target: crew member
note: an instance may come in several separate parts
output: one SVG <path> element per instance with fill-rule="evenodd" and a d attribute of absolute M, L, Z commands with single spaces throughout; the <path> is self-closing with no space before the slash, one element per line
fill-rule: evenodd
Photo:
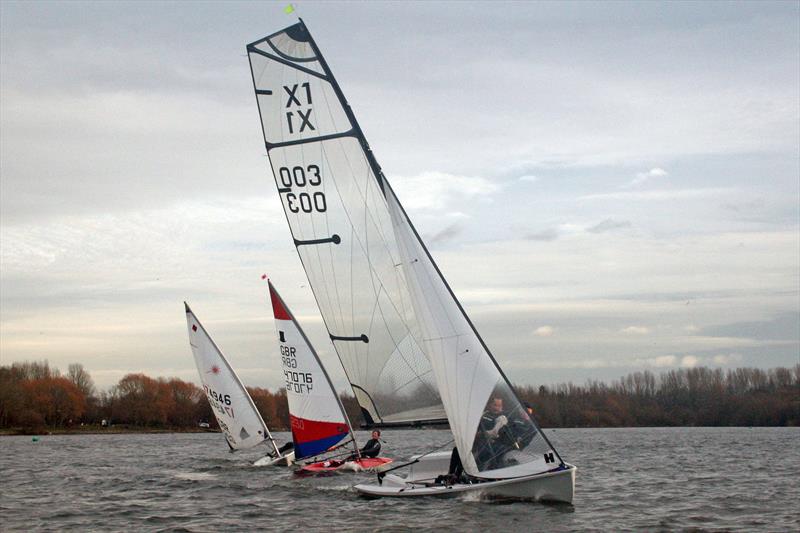
<path fill-rule="evenodd" d="M 380 439 L 381 431 L 377 429 L 372 431 L 371 438 L 359 452 L 361 457 L 373 458 L 379 455 L 381 448 L 381 444 Z M 354 453 L 345 460 L 347 461 L 352 461 L 358 458 Z"/>

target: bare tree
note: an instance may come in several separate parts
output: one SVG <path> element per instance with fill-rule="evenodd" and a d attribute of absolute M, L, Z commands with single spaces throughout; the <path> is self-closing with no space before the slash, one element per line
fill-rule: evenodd
<path fill-rule="evenodd" d="M 89 374 L 80 363 L 74 363 L 69 365 L 68 369 L 67 378 L 80 389 L 87 398 L 95 396 L 95 388 L 93 380 Z"/>

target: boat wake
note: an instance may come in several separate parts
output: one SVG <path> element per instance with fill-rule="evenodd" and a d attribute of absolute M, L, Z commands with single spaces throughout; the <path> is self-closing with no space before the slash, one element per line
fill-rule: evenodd
<path fill-rule="evenodd" d="M 178 472 L 174 474 L 174 478 L 189 481 L 200 481 L 213 480 L 217 479 L 217 475 L 207 472 Z"/>

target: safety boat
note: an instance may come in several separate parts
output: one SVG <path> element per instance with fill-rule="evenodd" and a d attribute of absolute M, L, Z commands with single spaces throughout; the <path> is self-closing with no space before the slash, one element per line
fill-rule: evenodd
<path fill-rule="evenodd" d="M 363 471 L 375 470 L 393 461 L 387 457 L 366 457 L 361 455 L 350 420 L 322 362 L 297 321 L 271 282 L 268 281 L 270 297 L 274 315 L 287 396 L 292 437 L 294 444 L 294 461 L 299 465 L 301 460 L 328 455 L 325 459 L 301 464 L 300 471 L 307 473 L 330 472 L 340 470 Z"/>
<path fill-rule="evenodd" d="M 486 496 L 565 502 L 573 500 L 576 467 L 564 461 L 520 401 L 513 388 L 443 276 L 382 171 L 340 87 L 303 20 L 248 45 L 247 49 L 267 153 L 292 236 L 329 334 L 350 381 L 368 424 L 425 423 L 444 417 L 451 429 L 457 453 L 421 455 L 411 463 L 406 477 L 382 471 L 376 484 L 356 484 L 355 489 L 364 495 L 406 497 L 479 491 Z"/>
<path fill-rule="evenodd" d="M 230 450 L 234 451 L 251 448 L 266 442 L 274 451 L 255 462 L 257 466 L 276 465 L 287 466 L 293 463 L 293 452 L 282 453 L 278 448 L 270 432 L 245 387 L 225 357 L 187 304 L 184 302 L 191 349 L 204 391 Z"/>

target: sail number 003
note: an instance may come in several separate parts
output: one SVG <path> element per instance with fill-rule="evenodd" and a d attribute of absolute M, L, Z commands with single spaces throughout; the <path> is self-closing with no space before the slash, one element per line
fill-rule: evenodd
<path fill-rule="evenodd" d="M 282 188 L 303 187 L 310 186 L 315 187 L 321 185 L 322 181 L 319 165 L 308 165 L 307 167 L 297 166 L 292 168 L 284 167 L 279 167 L 279 177 Z M 325 212 L 327 208 L 326 198 L 323 192 L 318 191 L 316 192 L 302 192 L 298 193 L 290 192 L 286 193 L 286 198 L 289 210 L 294 213 L 298 213 L 301 211 L 305 213 L 318 212 Z"/>

